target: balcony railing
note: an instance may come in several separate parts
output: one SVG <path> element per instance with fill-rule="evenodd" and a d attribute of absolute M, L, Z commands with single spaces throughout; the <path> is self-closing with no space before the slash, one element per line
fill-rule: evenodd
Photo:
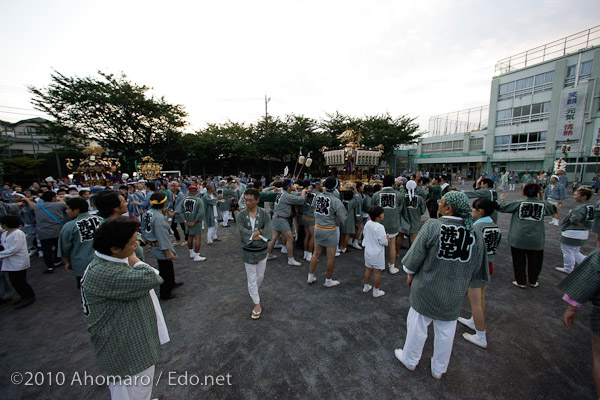
<path fill-rule="evenodd" d="M 546 44 L 506 58 L 496 62 L 494 76 L 498 76 L 539 63 L 555 58 L 574 53 L 580 50 L 600 45 L 600 25 L 589 29 Z"/>

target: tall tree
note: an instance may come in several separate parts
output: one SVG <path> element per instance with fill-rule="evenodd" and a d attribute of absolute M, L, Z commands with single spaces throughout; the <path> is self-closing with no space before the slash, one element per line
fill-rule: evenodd
<path fill-rule="evenodd" d="M 169 104 L 163 97 L 158 98 L 152 95 L 148 95 L 149 87 L 130 82 L 123 73 L 117 76 L 98 71 L 99 77 L 68 77 L 56 71 L 51 75 L 51 83 L 45 88 L 28 87 L 29 91 L 35 96 L 32 101 L 34 108 L 53 117 L 48 132 L 54 135 L 64 143 L 81 147 L 94 140 L 103 147 L 115 153 L 120 153 L 126 162 L 148 154 L 160 161 L 166 160 L 169 150 L 178 144 L 185 126 L 187 114 L 182 106 Z"/>

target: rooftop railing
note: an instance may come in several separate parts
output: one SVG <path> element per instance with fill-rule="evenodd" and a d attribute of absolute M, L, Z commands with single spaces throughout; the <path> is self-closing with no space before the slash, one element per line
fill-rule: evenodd
<path fill-rule="evenodd" d="M 489 115 L 489 105 L 462 110 L 440 115 L 432 116 L 429 120 L 429 128 L 424 137 L 433 137 L 479 131 L 487 128 Z"/>
<path fill-rule="evenodd" d="M 600 25 L 586 30 L 548 43 L 503 59 L 496 63 L 494 77 L 501 75 L 555 58 L 578 52 L 580 50 L 600 45 Z"/>

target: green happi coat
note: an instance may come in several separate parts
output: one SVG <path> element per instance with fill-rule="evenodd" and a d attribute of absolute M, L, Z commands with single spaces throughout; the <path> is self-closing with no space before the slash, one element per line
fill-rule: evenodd
<path fill-rule="evenodd" d="M 492 189 L 478 189 L 476 190 L 463 192 L 469 199 L 478 198 L 484 198 L 488 199 L 492 201 L 498 202 L 498 195 L 496 191 Z M 497 224 L 498 218 L 498 211 L 495 209 L 491 215 L 492 220 Z"/>
<path fill-rule="evenodd" d="M 81 295 L 86 324 L 99 362 L 107 374 L 121 377 L 132 376 L 156 364 L 161 354 L 156 315 L 149 291 L 164 282 L 147 263 L 138 263 L 132 268 L 125 259 L 120 262 L 107 260 L 95 256 L 85 272 L 81 284 Z"/>
<path fill-rule="evenodd" d="M 534 197 L 505 204 L 501 202 L 498 212 L 508 213 L 512 213 L 511 223 L 508 234 L 508 244 L 512 247 L 527 250 L 543 250 L 545 245 L 545 232 L 544 217 L 552 215 L 556 213 L 556 206 L 548 202 L 540 200 Z"/>
<path fill-rule="evenodd" d="M 402 203 L 400 219 L 400 226 L 406 231 L 410 233 L 418 233 L 420 228 L 420 221 L 421 217 L 427 210 L 425 200 L 420 196 L 415 194 L 411 201 L 408 194 L 401 197 Z"/>
<path fill-rule="evenodd" d="M 205 223 L 207 228 L 215 226 L 215 219 L 216 215 L 215 213 L 214 206 L 216 206 L 219 201 L 216 197 L 207 193 L 202 198 L 203 203 L 205 208 L 204 211 Z"/>
<path fill-rule="evenodd" d="M 252 264 L 256 264 L 267 257 L 267 252 L 268 242 L 261 240 L 251 240 L 253 232 L 248 209 L 246 208 L 238 213 L 236 217 L 236 222 L 242 248 L 242 258 L 245 263 Z M 254 230 L 262 230 L 261 236 L 269 240 L 272 238 L 272 231 L 271 218 L 268 212 L 258 206 L 255 222 Z"/>
<path fill-rule="evenodd" d="M 588 200 L 571 210 L 567 216 L 563 221 L 561 225 L 561 235 L 560 242 L 572 246 L 583 246 L 588 239 L 578 239 L 565 236 L 565 231 L 589 231 L 592 227 L 594 220 L 595 209 L 593 204 Z M 582 223 L 582 227 L 575 224 Z"/>
<path fill-rule="evenodd" d="M 350 200 L 342 200 L 343 205 L 346 210 L 346 217 L 340 224 L 340 232 L 343 234 L 354 234 L 356 231 L 355 225 L 356 223 L 356 218 L 360 218 L 361 215 L 359 211 L 359 203 L 358 198 L 354 197 Z"/>
<path fill-rule="evenodd" d="M 596 249 L 587 257 L 583 263 L 578 266 L 562 281 L 557 286 L 572 299 L 581 304 L 591 300 L 594 307 L 590 317 L 590 324 L 592 332 L 597 335 L 600 335 L 600 249 Z"/>
<path fill-rule="evenodd" d="M 58 256 L 62 258 L 66 258 L 70 259 L 74 272 L 77 277 L 82 277 L 85 270 L 94 257 L 93 242 L 93 235 L 102 222 L 100 217 L 87 213 L 83 213 L 78 215 L 75 219 L 68 222 L 62 228 L 59 239 L 58 248 Z"/>
<path fill-rule="evenodd" d="M 431 209 L 434 214 L 437 214 L 439 208 L 438 203 L 442 196 L 442 191 L 440 186 L 438 185 L 431 185 L 429 188 L 429 195 L 428 193 L 429 204 Z"/>
<path fill-rule="evenodd" d="M 411 307 L 420 314 L 436 320 L 449 321 L 458 320 L 465 294 L 471 282 L 477 280 L 489 280 L 489 272 L 485 244 L 480 232 L 474 229 L 470 232 L 466 231 L 461 218 L 451 217 L 442 217 L 438 219 L 430 219 L 424 224 L 412 245 L 402 260 L 404 267 L 414 275 L 410 290 L 410 295 L 409 299 Z"/>
<path fill-rule="evenodd" d="M 146 241 L 157 242 L 158 246 L 151 247 L 151 251 L 154 257 L 158 260 L 167 260 L 166 250 L 170 250 L 176 257 L 176 253 L 172 243 L 169 237 L 169 226 L 166 218 L 160 209 L 150 209 L 142 215 L 142 235 Z"/>
<path fill-rule="evenodd" d="M 398 233 L 400 229 L 400 218 L 402 207 L 402 201 L 401 196 L 398 191 L 395 190 L 391 187 L 386 187 L 374 194 L 372 204 L 384 207 L 384 220 L 381 222 L 385 229 L 387 234 L 393 235 Z"/>
<path fill-rule="evenodd" d="M 205 213 L 205 205 L 200 197 L 190 195 L 182 201 L 179 209 L 178 210 L 183 219 L 183 223 L 192 222 L 196 222 L 196 224 L 191 227 L 186 224 L 185 229 L 187 234 L 194 235 L 202 234 L 202 222 L 204 221 Z"/>

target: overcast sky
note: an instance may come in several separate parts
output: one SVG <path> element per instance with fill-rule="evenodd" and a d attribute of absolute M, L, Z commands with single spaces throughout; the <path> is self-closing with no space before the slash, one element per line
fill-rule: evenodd
<path fill-rule="evenodd" d="M 189 131 L 202 128 L 206 122 L 224 122 L 228 120 L 253 123 L 265 113 L 264 95 L 270 96 L 269 114 L 280 116 L 292 113 L 318 118 L 337 111 L 358 116 L 390 112 L 393 116 L 406 115 L 417 118 L 422 130 L 426 130 L 430 116 L 488 104 L 494 67 L 498 60 L 600 24 L 600 0 L 503 1 L 471 0 L 353 1 L 304 0 L 288 1 L 126 1 L 21 1 L 1 0 L 0 48 L 3 56 L 0 65 L 0 119 L 13 122 L 39 115 L 32 107 L 25 85 L 47 86 L 53 69 L 69 76 L 90 76 L 98 70 L 111 73 L 123 72 L 134 82 L 152 87 L 155 94 L 174 104 L 183 104 L 189 115 Z"/>

